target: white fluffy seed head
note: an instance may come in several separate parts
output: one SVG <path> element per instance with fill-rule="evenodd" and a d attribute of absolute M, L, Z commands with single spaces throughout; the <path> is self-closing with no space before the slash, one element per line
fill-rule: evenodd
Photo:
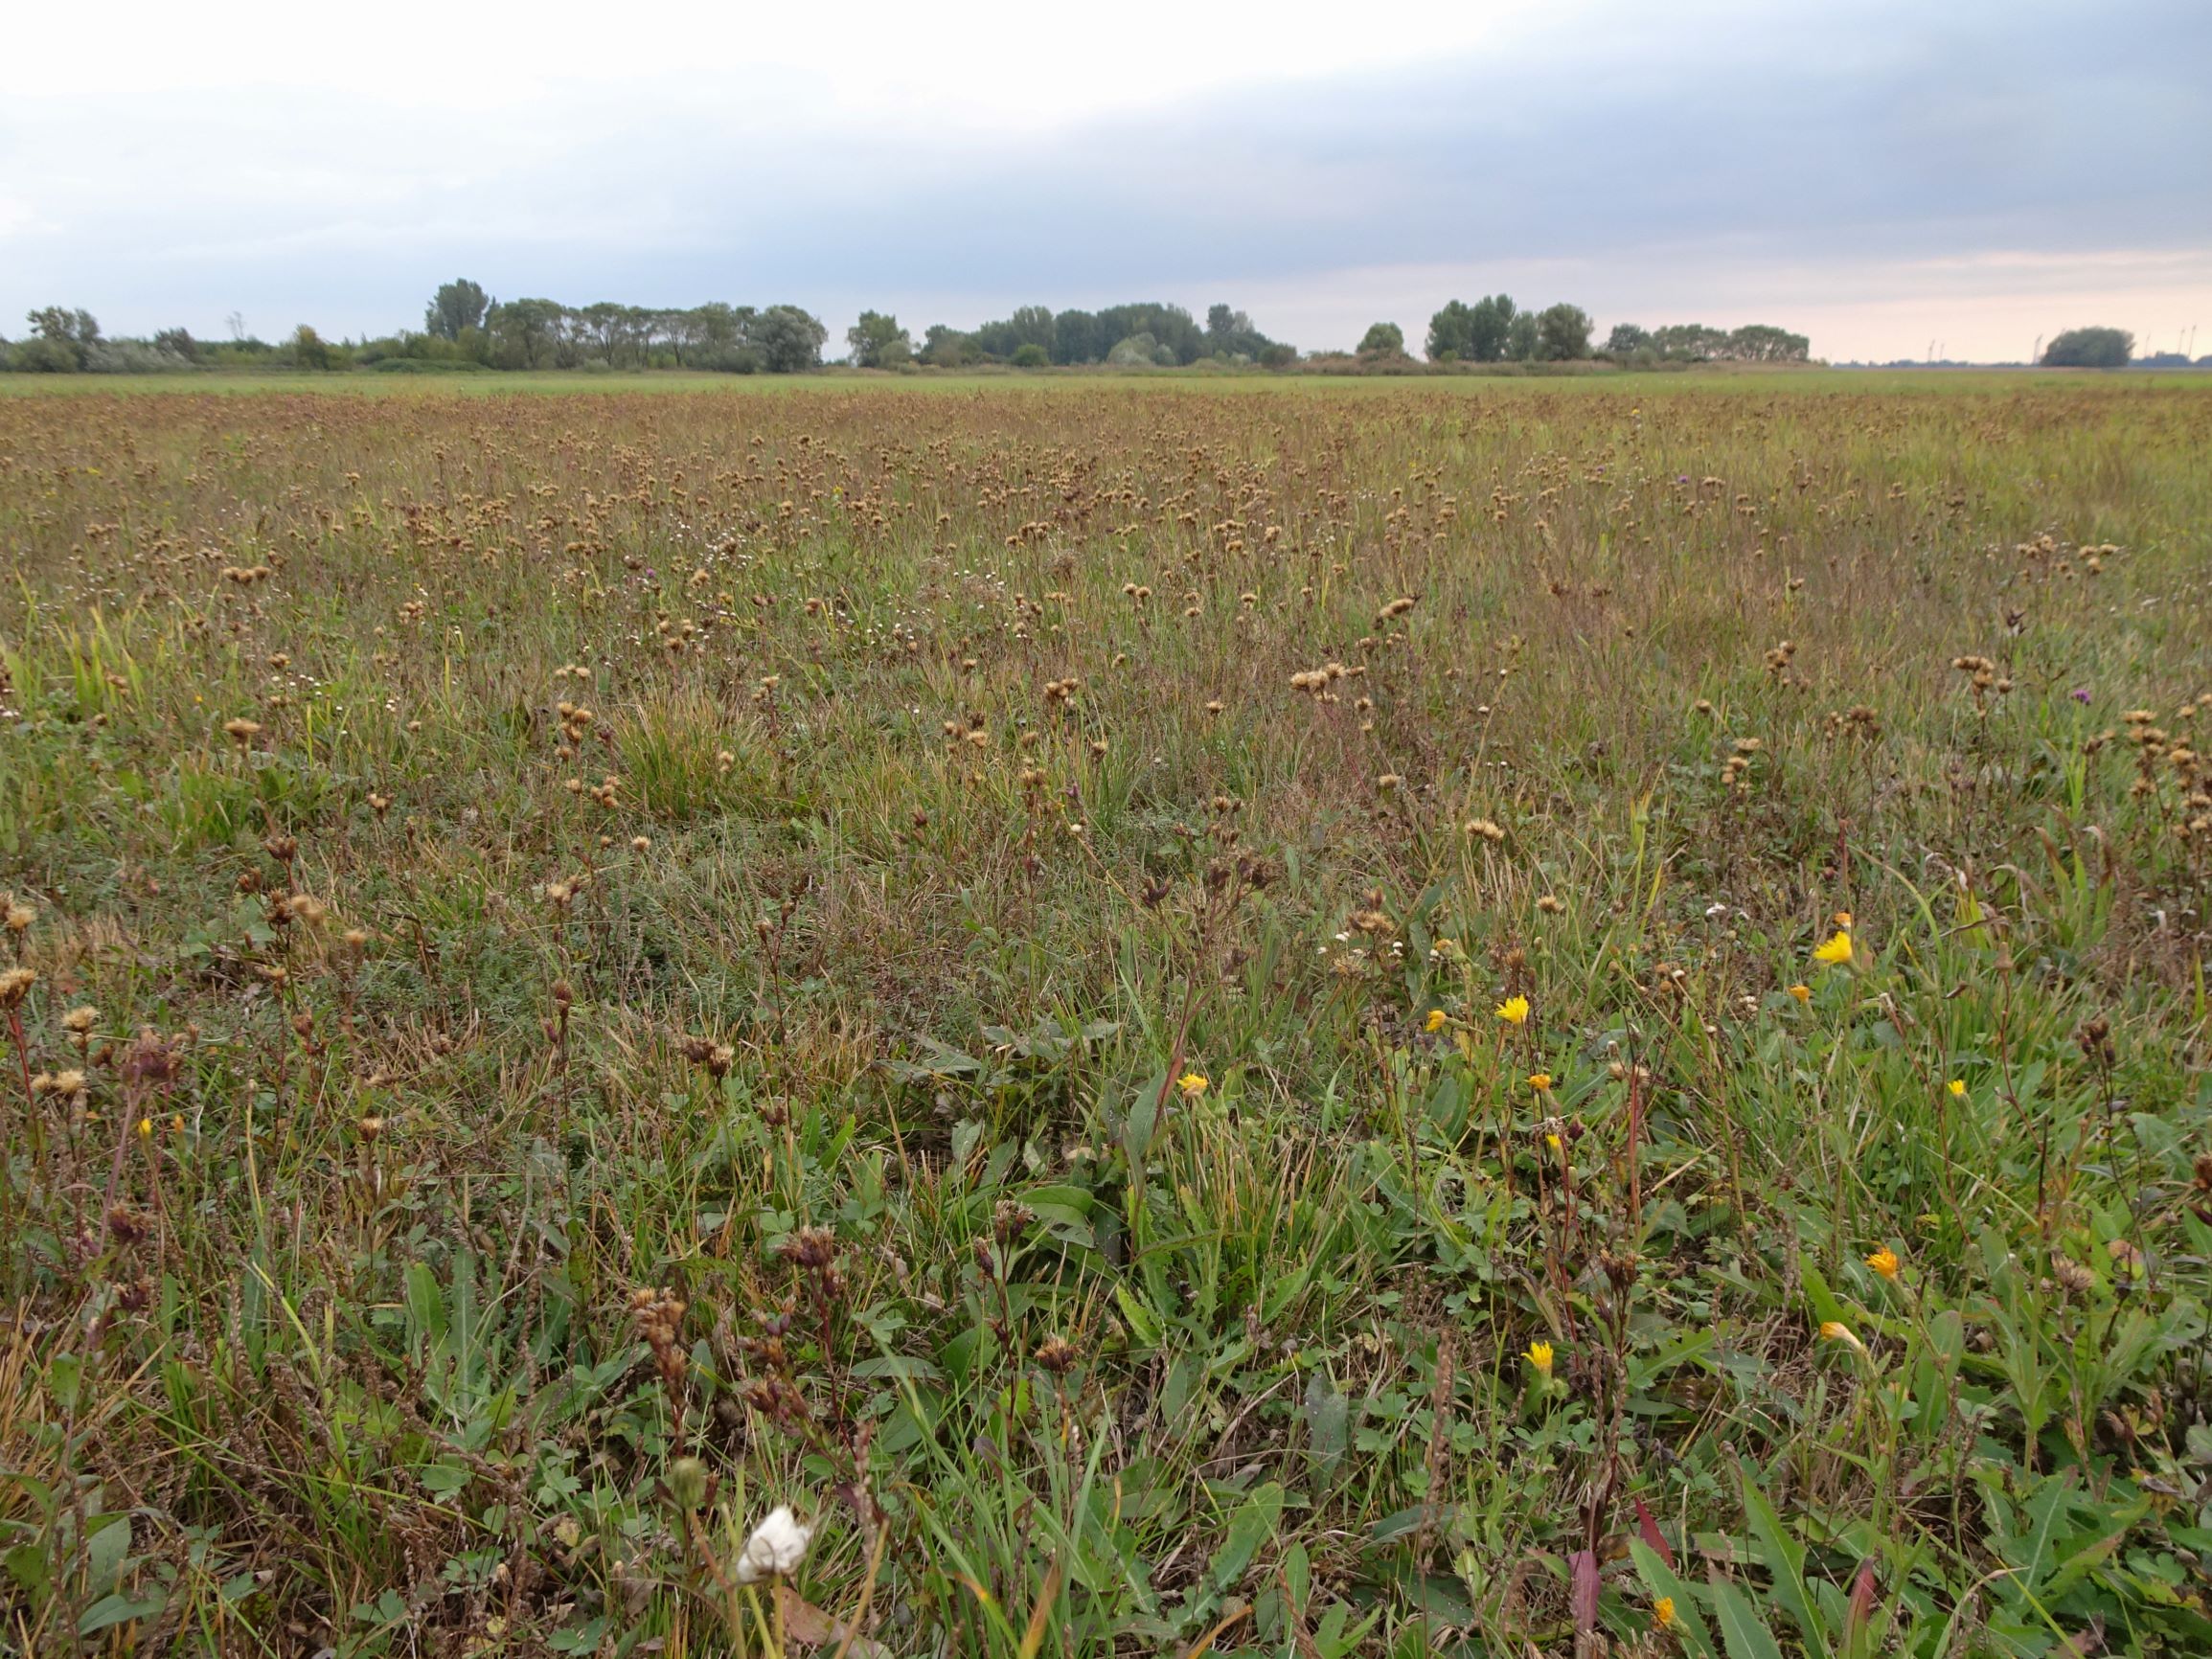
<path fill-rule="evenodd" d="M 793 1575 L 804 1559 L 813 1529 L 799 1522 L 788 1506 L 778 1506 L 764 1518 L 749 1536 L 735 1565 L 735 1579 L 740 1585 L 755 1583 L 765 1578 Z"/>

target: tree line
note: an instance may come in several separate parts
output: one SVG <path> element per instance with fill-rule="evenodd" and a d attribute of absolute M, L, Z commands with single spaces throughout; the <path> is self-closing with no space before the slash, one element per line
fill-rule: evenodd
<path fill-rule="evenodd" d="M 422 329 L 352 343 L 328 340 L 307 324 L 275 344 L 248 335 L 234 316 L 232 340 L 209 343 L 174 328 L 143 339 L 107 339 L 84 309 L 52 306 L 27 313 L 33 334 L 12 346 L 0 337 L 0 366 L 25 372 L 143 372 L 211 367 L 369 368 L 422 371 L 691 369 L 738 373 L 797 374 L 821 367 L 829 333 L 820 319 L 796 305 L 653 307 L 604 302 L 579 307 L 538 297 L 498 302 L 471 280 L 442 284 L 426 305 Z M 1186 367 L 1202 362 L 1284 369 L 1303 360 L 1295 347 L 1267 337 L 1242 309 L 1218 302 L 1200 321 L 1179 304 L 1136 302 L 1093 310 L 1029 306 L 969 330 L 931 324 L 918 342 L 893 314 L 866 310 L 845 334 L 850 363 L 865 368 L 1083 365 Z M 1724 330 L 1692 323 L 1652 329 L 1617 323 L 1602 347 L 1593 346 L 1593 322 L 1581 307 L 1562 301 L 1538 311 L 1500 292 L 1470 303 L 1451 299 L 1431 317 L 1424 349 L 1436 365 L 1570 361 L 1597 357 L 1630 366 L 1713 361 L 1802 362 L 1810 356 L 1807 336 L 1759 324 Z M 2127 361 L 2128 339 L 2116 330 L 2085 330 L 2059 336 L 2044 361 Z M 1372 325 L 1353 354 L 1359 366 L 1411 365 L 1402 330 L 1392 322 Z M 1342 353 L 1316 353 L 1317 367 L 1345 361 Z"/>
<path fill-rule="evenodd" d="M 235 320 L 232 340 L 209 343 L 176 328 L 145 339 L 106 339 L 88 311 L 53 306 L 29 313 L 33 336 L 11 347 L 0 337 L 0 366 L 29 372 L 147 372 L 211 367 L 346 368 L 431 371 L 675 368 L 741 373 L 794 374 L 821 367 L 829 332 L 818 317 L 794 305 L 737 306 L 717 302 L 690 307 L 649 307 L 604 302 L 579 307 L 542 298 L 496 301 L 470 279 L 442 284 L 426 305 L 422 329 L 357 342 L 330 341 L 307 324 L 274 344 L 246 334 Z M 1032 306 L 968 330 L 932 324 L 919 343 L 891 314 L 865 311 L 846 335 L 850 361 L 859 367 L 1102 364 L 1185 367 L 1203 360 L 1284 367 L 1298 360 L 1296 349 L 1263 334 L 1242 309 L 1215 304 L 1202 324 L 1183 306 L 1140 301 L 1092 311 Z"/>
<path fill-rule="evenodd" d="M 1431 317 L 1425 352 L 1431 362 L 1573 361 L 1596 356 L 1628 366 L 1713 361 L 1800 362 L 1810 360 L 1809 337 L 1767 325 L 1748 325 L 1728 331 L 1694 323 L 1650 329 L 1631 323 L 1615 324 L 1602 347 L 1592 347 L 1594 324 L 1582 307 L 1562 301 L 1540 310 L 1524 309 L 1509 295 L 1501 293 L 1468 303 L 1454 298 Z M 1403 351 L 1396 325 L 1379 324 L 1362 343 L 1362 352 L 1381 349 Z"/>
<path fill-rule="evenodd" d="M 1032 306 L 1016 308 L 1010 317 L 964 330 L 944 324 L 930 325 L 918 347 L 890 318 L 867 312 L 848 336 L 855 365 L 887 367 L 910 358 L 946 369 L 1000 362 L 1020 367 L 1090 365 L 1186 367 L 1202 360 L 1283 367 L 1298 360 L 1296 348 L 1272 340 L 1256 328 L 1247 314 L 1223 302 L 1212 305 L 1202 325 L 1182 306 L 1157 302 L 1137 302 L 1090 310 Z"/>
<path fill-rule="evenodd" d="M 817 317 L 794 305 L 757 307 L 715 303 L 684 308 L 633 307 L 606 301 L 580 307 L 537 297 L 496 303 L 474 282 L 463 279 L 441 285 L 426 307 L 423 330 L 355 342 L 331 341 L 305 323 L 276 343 L 248 334 L 236 317 L 229 341 L 200 340 L 179 327 L 144 338 L 107 338 L 88 310 L 52 306 L 28 312 L 31 336 L 12 345 L 0 336 L 0 367 L 22 372 L 148 373 L 211 368 L 375 369 L 430 371 L 688 368 L 741 373 L 797 373 L 820 367 L 829 330 Z"/>
<path fill-rule="evenodd" d="M 499 302 L 470 279 L 441 284 L 425 307 L 422 329 L 356 342 L 329 340 L 306 324 L 274 343 L 251 336 L 234 314 L 231 339 L 210 342 L 176 327 L 143 337 L 109 338 L 84 308 L 50 305 L 28 312 L 30 336 L 12 343 L 0 335 L 0 371 L 148 373 L 200 368 L 384 369 L 409 371 L 690 369 L 787 375 L 821 368 L 830 333 L 820 319 L 797 305 L 652 307 L 604 301 L 580 307 L 539 297 Z M 1241 365 L 1412 371 L 1416 367 L 1400 326 L 1379 321 L 1352 352 L 1302 353 L 1260 330 L 1246 312 L 1223 302 L 1210 306 L 1202 321 L 1179 304 L 1134 302 L 1092 310 L 1029 306 L 969 329 L 932 324 L 918 338 L 891 313 L 866 310 L 845 334 L 849 362 L 862 368 Z M 1534 309 L 1500 292 L 1472 301 L 1449 300 L 1431 316 L 1422 350 L 1433 365 L 1608 361 L 1627 368 L 1718 362 L 1795 363 L 1811 359 L 1808 336 L 1767 324 L 1722 329 L 1694 323 L 1650 328 L 1622 321 L 1599 344 L 1589 313 L 1567 301 Z M 2048 366 L 2117 368 L 2133 361 L 2133 335 L 2114 328 L 2075 328 L 2055 335 L 2038 360 Z"/>

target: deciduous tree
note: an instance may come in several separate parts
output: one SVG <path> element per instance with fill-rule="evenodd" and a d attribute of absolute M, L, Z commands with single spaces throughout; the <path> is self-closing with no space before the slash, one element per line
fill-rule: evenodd
<path fill-rule="evenodd" d="M 440 285 L 425 311 L 425 328 L 427 332 L 448 340 L 458 340 L 464 330 L 481 328 L 485 321 L 490 303 L 484 289 L 470 279 L 457 279 Z"/>

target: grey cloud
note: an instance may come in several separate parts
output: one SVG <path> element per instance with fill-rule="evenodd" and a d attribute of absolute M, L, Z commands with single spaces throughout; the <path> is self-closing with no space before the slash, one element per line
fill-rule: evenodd
<path fill-rule="evenodd" d="M 822 127 L 795 97 L 736 102 L 700 79 L 641 107 L 606 92 L 471 118 L 386 107 L 365 94 L 282 98 L 198 116 L 181 97 L 165 117 L 173 145 L 96 133 L 41 185 L 8 187 L 8 170 L 36 143 L 20 112 L 0 132 L 0 195 L 27 198 L 38 222 L 14 233 L 0 302 L 82 301 L 125 326 L 217 316 L 237 303 L 265 330 L 307 316 L 350 329 L 403 327 L 433 282 L 467 269 L 498 292 L 662 302 L 794 299 L 822 307 L 962 294 L 1069 304 L 1177 292 L 1237 272 L 1270 284 L 1377 264 L 1478 266 L 1485 261 L 1631 259 L 1653 247 L 1708 246 L 1714 262 L 1935 258 L 1989 251 L 2201 247 L 2212 219 L 2212 89 L 2198 67 L 2212 54 L 2212 10 L 2182 0 L 2136 0 L 2116 7 L 1836 5 L 1771 23 L 1734 8 L 1648 16 L 1394 73 L 1309 77 L 995 145 L 886 127 Z"/>

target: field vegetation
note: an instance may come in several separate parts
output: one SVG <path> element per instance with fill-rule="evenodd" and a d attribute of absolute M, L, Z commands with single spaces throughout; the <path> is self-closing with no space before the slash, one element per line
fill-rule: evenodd
<path fill-rule="evenodd" d="M 2204 960 L 2212 857 L 2212 397 L 2184 385 L 1745 377 L 1710 381 L 778 388 L 334 397 L 284 389 L 0 398 L 0 1647 L 21 1654 L 1687 1655 L 1709 1659 L 2212 1652 L 2211 1116 Z"/>

